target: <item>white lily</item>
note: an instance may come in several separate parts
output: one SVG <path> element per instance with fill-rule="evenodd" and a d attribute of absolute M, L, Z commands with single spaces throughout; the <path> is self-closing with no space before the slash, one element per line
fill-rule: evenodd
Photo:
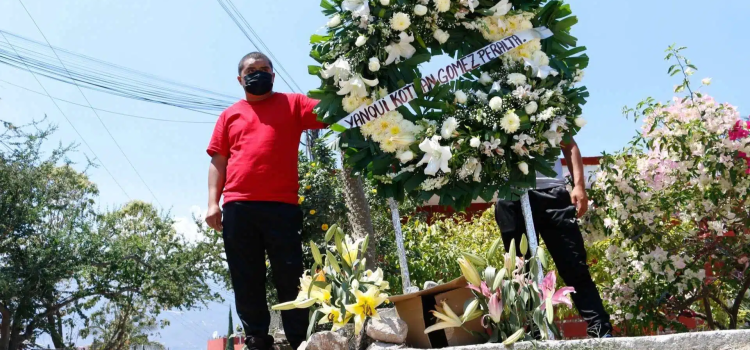
<path fill-rule="evenodd" d="M 339 95 L 345 95 L 351 93 L 351 94 L 360 98 L 364 98 L 368 96 L 368 94 L 366 86 L 375 87 L 378 83 L 378 79 L 370 80 L 363 78 L 361 74 L 356 74 L 348 80 L 344 81 L 340 81 L 339 86 L 342 88 L 336 93 Z"/>
<path fill-rule="evenodd" d="M 363 0 L 344 0 L 342 4 L 342 8 L 343 10 L 352 12 L 352 18 L 359 18 L 361 17 L 368 18 L 370 14 L 369 1 Z"/>
<path fill-rule="evenodd" d="M 552 130 L 547 130 L 543 135 L 548 141 L 553 148 L 557 148 L 560 143 L 562 142 L 563 134 L 556 132 L 558 131 Z"/>
<path fill-rule="evenodd" d="M 554 69 L 548 65 L 548 59 L 546 55 L 533 55 L 531 59 L 527 58 L 524 58 L 525 66 L 532 68 L 532 74 L 538 78 L 542 79 L 546 79 L 550 75 L 557 76 L 558 72 Z"/>
<path fill-rule="evenodd" d="M 324 64 L 324 68 L 320 72 L 321 77 L 325 79 L 333 78 L 335 83 L 338 83 L 340 80 L 348 78 L 351 74 L 351 66 L 347 60 L 340 56 L 334 63 L 330 64 Z"/>
<path fill-rule="evenodd" d="M 435 176 L 438 170 L 441 170 L 445 173 L 450 173 L 451 169 L 449 168 L 448 163 L 452 156 L 449 146 L 441 146 L 439 142 L 441 138 L 438 136 L 434 136 L 430 139 L 425 139 L 418 147 L 425 153 L 423 157 L 417 165 L 428 164 L 423 172 L 427 175 Z"/>
<path fill-rule="evenodd" d="M 494 6 L 489 9 L 495 12 L 494 13 L 493 17 L 498 17 L 506 15 L 512 8 L 512 4 L 507 0 L 503 0 L 499 2 Z"/>
<path fill-rule="evenodd" d="M 414 41 L 414 35 L 407 35 L 404 31 L 399 34 L 400 41 L 397 43 L 392 43 L 385 48 L 385 49 L 388 54 L 385 65 L 389 65 L 395 61 L 398 62 L 402 58 L 408 59 L 412 57 L 416 53 L 416 49 L 410 44 Z"/>
<path fill-rule="evenodd" d="M 461 0 L 461 4 L 465 7 L 468 7 L 472 13 L 473 11 L 474 13 L 474 9 L 480 5 L 478 4 L 480 4 L 478 0 Z"/>

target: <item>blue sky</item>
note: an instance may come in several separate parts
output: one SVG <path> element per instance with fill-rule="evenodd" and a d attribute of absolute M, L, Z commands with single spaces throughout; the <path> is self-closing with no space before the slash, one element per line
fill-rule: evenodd
<path fill-rule="evenodd" d="M 584 80 L 592 95 L 583 110 L 589 123 L 577 138 L 585 156 L 623 148 L 637 126 L 621 117 L 622 106 L 635 104 L 649 95 L 663 101 L 671 97 L 671 89 L 678 81 L 665 73 L 671 63 L 663 62 L 664 48 L 673 43 L 690 47 L 686 54 L 700 69 L 695 78 L 712 77 L 713 85 L 706 90 L 720 101 L 738 105 L 743 116 L 747 116 L 749 70 L 746 65 L 750 53 L 742 26 L 750 10 L 750 2 L 739 0 L 712 2 L 692 0 L 650 0 L 609 1 L 569 0 L 579 22 L 573 32 L 587 48 L 591 61 Z M 243 94 L 235 79 L 237 60 L 254 49 L 215 1 L 139 0 L 58 1 L 24 0 L 26 5 L 52 44 L 74 52 L 177 81 L 242 98 Z M 206 208 L 206 179 L 208 159 L 204 152 L 213 127 L 209 124 L 172 124 L 130 119 L 101 112 L 102 119 L 161 203 L 182 221 L 183 230 L 190 232 L 190 225 L 183 220 Z M 327 19 L 319 12 L 317 0 L 235 0 L 236 5 L 301 87 L 306 90 L 317 86 L 318 79 L 307 75 L 307 65 L 314 63 L 308 56 L 310 34 L 321 30 Z M 132 198 L 153 201 L 153 197 L 138 178 L 90 110 L 61 103 L 66 114 Z M 211 304 L 210 309 L 182 314 L 167 314 L 174 324 L 162 333 L 162 341 L 172 349 L 205 349 L 205 341 L 213 331 L 225 332 L 227 305 Z M 21 123 L 47 116 L 49 121 L 60 126 L 55 138 L 65 142 L 81 141 L 50 101 L 46 98 L 0 83 L 0 119 Z M 147 116 L 189 120 L 213 120 L 207 115 L 84 91 L 94 107 Z M 0 29 L 42 41 L 41 37 L 17 0 L 0 1 Z M 101 190 L 101 207 L 116 207 L 128 199 L 103 169 L 93 169 L 90 174 Z M 40 89 L 29 73 L 6 66 L 0 66 L 0 78 L 36 90 Z M 46 80 L 41 80 L 53 95 L 85 104 L 76 88 Z M 290 91 L 279 80 L 276 91 Z M 426 64 L 425 69 L 436 66 L 434 62 Z"/>

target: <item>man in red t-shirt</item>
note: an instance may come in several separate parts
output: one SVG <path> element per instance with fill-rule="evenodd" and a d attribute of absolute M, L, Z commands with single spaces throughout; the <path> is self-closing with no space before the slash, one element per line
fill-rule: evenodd
<path fill-rule="evenodd" d="M 212 158 L 209 170 L 209 200 L 206 221 L 209 226 L 223 233 L 226 254 L 235 296 L 236 308 L 247 336 L 246 344 L 250 350 L 267 350 L 273 346 L 273 337 L 269 336 L 270 315 L 265 295 L 266 273 L 266 253 L 273 271 L 273 280 L 280 302 L 292 301 L 297 297 L 299 280 L 303 273 L 301 235 L 303 215 L 298 206 L 298 147 L 302 132 L 307 129 L 321 129 L 326 126 L 318 121 L 313 109 L 318 102 L 300 94 L 274 93 L 272 89 L 275 76 L 272 63 L 265 54 L 254 52 L 243 57 L 239 64 L 237 79 L 246 91 L 245 98 L 226 109 L 217 121 L 207 152 Z M 306 338 L 308 310 L 282 311 L 283 325 L 287 338 L 295 350 Z M 223 193 L 223 214 L 219 203 Z"/>

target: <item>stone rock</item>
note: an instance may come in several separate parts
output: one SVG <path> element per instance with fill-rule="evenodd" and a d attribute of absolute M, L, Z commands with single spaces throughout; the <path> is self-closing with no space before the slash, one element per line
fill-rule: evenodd
<path fill-rule="evenodd" d="M 435 287 L 439 284 L 433 281 L 428 281 L 424 283 L 423 290 L 427 290 Z"/>
<path fill-rule="evenodd" d="M 320 332 L 312 335 L 308 340 L 306 350 L 348 350 L 348 345 L 347 338 L 337 333 L 333 332 Z"/>
<path fill-rule="evenodd" d="M 734 330 L 730 331 L 696 332 L 646 337 L 628 337 L 561 341 L 529 342 L 520 342 L 508 347 L 501 344 L 490 344 L 466 346 L 459 349 L 464 350 L 579 350 L 583 349 L 590 350 L 706 350 L 750 350 L 750 330 Z"/>
<path fill-rule="evenodd" d="M 366 350 L 389 350 L 404 349 L 404 345 L 398 344 L 393 344 L 380 342 L 376 342 L 372 344 L 371 344 L 369 348 Z"/>
<path fill-rule="evenodd" d="M 386 318 L 381 315 L 381 320 L 372 320 L 367 329 L 367 335 L 374 340 L 387 343 L 400 344 L 404 343 L 406 339 L 408 330 L 407 324 L 399 318 Z"/>
<path fill-rule="evenodd" d="M 381 318 L 399 318 L 398 314 L 395 308 L 384 308 L 382 309 L 378 309 L 378 313 Z"/>

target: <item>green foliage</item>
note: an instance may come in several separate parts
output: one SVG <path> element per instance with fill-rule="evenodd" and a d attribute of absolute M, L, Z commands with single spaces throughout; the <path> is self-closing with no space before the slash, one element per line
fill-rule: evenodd
<path fill-rule="evenodd" d="M 70 339 L 63 339 L 63 326 L 71 324 L 74 314 L 85 319 L 83 332 L 89 332 L 109 311 L 136 308 L 140 317 L 155 319 L 162 310 L 192 308 L 213 298 L 206 281 L 212 278 L 203 248 L 186 244 L 173 228 L 173 220 L 149 204 L 134 201 L 119 209 L 104 213 L 96 212 L 96 201 L 98 190 L 85 173 L 77 171 L 65 156 L 73 150 L 74 146 L 59 146 L 46 155 L 40 150 L 55 128 L 40 128 L 38 122 L 26 127 L 17 127 L 5 122 L 0 142 L 7 147 L 0 150 L 0 314 L 0 350 L 21 349 L 26 341 L 32 343 L 43 331 L 50 334 L 57 348 L 69 346 Z M 129 317 L 121 317 L 119 340 L 128 335 L 122 330 L 131 330 L 141 322 Z M 100 305 L 100 301 L 109 301 L 112 309 L 104 309 L 90 318 L 85 314 Z M 115 333 L 98 332 L 103 335 Z"/>
<path fill-rule="evenodd" d="M 412 284 L 422 288 L 426 281 L 447 282 L 461 276 L 461 271 L 456 261 L 463 256 L 463 252 L 480 252 L 487 251 L 495 240 L 501 235 L 494 218 L 494 209 L 489 209 L 480 215 L 469 220 L 458 214 L 449 217 L 437 216 L 433 224 L 426 223 L 423 218 L 411 219 L 403 225 L 404 241 Z M 384 272 L 393 290 L 401 290 L 401 280 L 397 252 L 394 248 L 385 253 Z M 396 237 L 390 236 L 384 240 L 394 242 Z"/>

